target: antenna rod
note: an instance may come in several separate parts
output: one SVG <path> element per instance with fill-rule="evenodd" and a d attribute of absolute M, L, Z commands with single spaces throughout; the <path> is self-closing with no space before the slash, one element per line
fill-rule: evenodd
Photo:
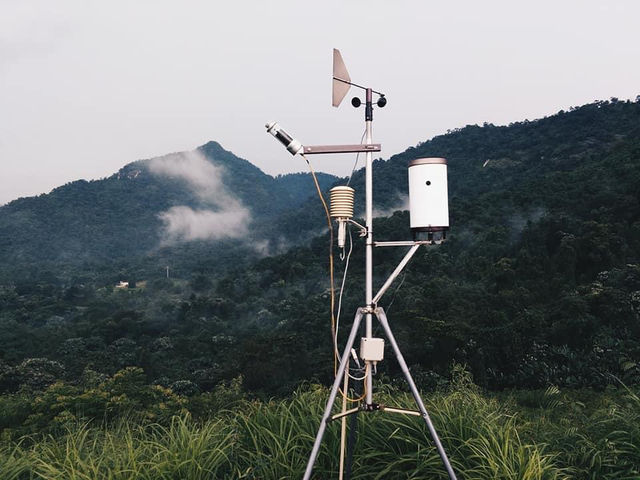
<path fill-rule="evenodd" d="M 333 76 L 334 80 L 360 88 L 364 90 L 371 90 L 372 92 L 377 94 L 381 96 L 386 96 L 382 93 L 368 88 L 340 78 Z"/>

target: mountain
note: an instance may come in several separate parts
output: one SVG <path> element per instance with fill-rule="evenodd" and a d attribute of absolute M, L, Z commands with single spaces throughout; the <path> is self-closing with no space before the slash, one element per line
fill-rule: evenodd
<path fill-rule="evenodd" d="M 375 208 L 388 214 L 373 223 L 377 240 L 409 239 L 407 212 L 403 208 L 407 187 L 406 168 L 411 159 L 441 155 L 448 159 L 451 225 L 448 242 L 437 248 L 422 249 L 381 304 L 392 309 L 390 320 L 406 355 L 414 364 L 413 371 L 430 385 L 455 362 L 469 364 L 479 384 L 493 388 L 530 388 L 550 385 L 601 388 L 616 377 L 632 384 L 640 381 L 640 250 L 640 102 L 613 101 L 590 104 L 535 121 L 525 121 L 506 126 L 466 126 L 413 147 L 391 159 L 374 163 Z M 324 240 L 312 243 L 310 248 L 296 247 L 283 256 L 263 260 L 232 283 L 220 282 L 232 304 L 250 305 L 264 296 L 258 288 L 245 288 L 246 283 L 287 285 L 278 292 L 279 301 L 289 309 L 286 316 L 278 314 L 279 303 L 261 307 L 274 315 L 274 321 L 289 319 L 282 330 L 266 330 L 257 358 L 272 358 L 283 337 L 310 352 L 328 328 L 328 313 L 316 306 L 315 314 L 326 322 L 318 322 L 308 306 L 320 304 L 323 284 L 309 282 L 310 273 L 318 274 L 318 265 L 327 265 Z M 357 242 L 342 307 L 347 317 L 362 303 L 363 262 L 361 242 Z M 378 248 L 374 253 L 375 285 L 381 285 L 403 254 Z M 293 377 L 304 378 L 319 367 L 310 358 L 308 363 L 298 360 Z M 353 177 L 358 207 L 362 212 L 364 180 L 362 170 Z M 297 220 L 307 228 L 322 221 L 322 213 L 315 209 L 315 217 L 298 215 Z M 254 386 L 264 386 L 264 373 L 260 379 L 251 377 Z M 281 370 L 292 360 L 284 358 Z M 303 307 L 295 301 L 304 297 Z M 292 338 L 291 330 L 301 333 Z"/>
<path fill-rule="evenodd" d="M 16 201 L 0 209 L 0 247 L 5 269 L 38 271 L 18 282 L 12 277 L 0 282 L 0 389 L 11 391 L 48 377 L 76 380 L 88 369 L 110 374 L 128 365 L 142 366 L 150 379 L 164 385 L 188 380 L 204 391 L 242 374 L 247 389 L 269 395 L 288 392 L 302 381 L 327 380 L 332 375 L 328 279 L 328 239 L 323 212 L 309 180 L 299 176 L 271 178 L 212 143 L 193 154 L 132 163 L 107 180 L 69 184 L 47 196 Z M 419 384 L 428 389 L 439 385 L 454 362 L 468 364 L 478 384 L 491 389 L 543 387 L 547 385 L 604 388 L 616 378 L 635 385 L 640 378 L 640 102 L 611 101 L 582 106 L 542 119 L 504 126 L 470 125 L 437 137 L 374 164 L 375 228 L 376 240 L 409 239 L 406 164 L 415 157 L 442 156 L 448 158 L 451 224 L 448 241 L 440 246 L 421 249 L 382 300 L 397 338 Z M 363 241 L 356 235 L 342 302 L 341 339 L 363 297 Z M 375 249 L 375 287 L 381 284 L 403 255 L 402 249 Z M 189 229 L 171 216 L 174 207 L 194 218 L 212 219 L 224 229 Z M 363 170 L 353 176 L 358 211 L 362 212 Z M 42 264 L 50 254 L 64 271 L 45 276 Z M 123 278 L 146 284 L 123 291 L 112 287 Z M 378 370 L 392 377 L 398 373 L 394 361 L 384 362 Z M 346 264 L 336 250 L 336 278 L 339 282 Z M 216 240 L 187 239 L 203 232 Z M 326 176 L 323 188 L 341 180 Z M 249 234 L 255 242 L 248 245 L 239 240 Z M 164 265 L 171 265 L 171 278 L 166 278 Z M 260 237 L 268 242 L 257 250 Z"/>
<path fill-rule="evenodd" d="M 407 167 L 410 160 L 423 157 L 446 157 L 448 164 L 452 234 L 459 229 L 479 229 L 494 217 L 515 214 L 526 217 L 542 209 L 574 209 L 576 195 L 583 192 L 574 191 L 572 197 L 551 201 L 553 197 L 583 187 L 588 178 L 579 178 L 575 187 L 568 182 L 567 174 L 577 171 L 602 170 L 605 156 L 625 147 L 640 137 L 640 102 L 613 100 L 592 103 L 537 120 L 512 123 L 508 126 L 482 125 L 469 125 L 448 132 L 410 148 L 385 160 L 374 160 L 374 211 L 390 214 L 394 211 L 406 209 L 408 190 Z M 626 164 L 616 166 L 615 161 L 610 172 L 600 172 L 600 178 L 592 178 L 593 192 L 599 191 L 594 198 L 589 191 L 587 201 L 595 206 L 607 201 L 603 196 L 620 174 L 627 179 Z M 308 215 L 293 215 L 304 229 L 322 222 L 323 213 L 312 207 L 314 199 L 310 199 L 299 211 L 308 211 Z M 351 185 L 356 191 L 356 213 L 364 211 L 364 169 L 354 172 Z M 408 235 L 408 229 L 398 234 Z"/>
<path fill-rule="evenodd" d="M 144 269 L 148 264 L 172 264 L 178 269 L 185 263 L 184 257 L 211 256 L 211 247 L 218 250 L 243 247 L 246 255 L 249 241 L 260 241 L 263 246 L 270 238 L 270 227 L 273 218 L 315 194 L 309 174 L 294 174 L 271 177 L 247 161 L 237 157 L 212 141 L 192 152 L 184 152 L 128 164 L 111 177 L 92 181 L 79 180 L 57 188 L 48 194 L 16 200 L 0 208 L 0 271 L 7 278 L 23 278 L 25 274 L 41 276 L 43 269 L 60 272 L 72 266 L 101 264 L 125 260 Z M 335 181 L 336 177 L 319 172 L 318 179 L 323 189 Z"/>

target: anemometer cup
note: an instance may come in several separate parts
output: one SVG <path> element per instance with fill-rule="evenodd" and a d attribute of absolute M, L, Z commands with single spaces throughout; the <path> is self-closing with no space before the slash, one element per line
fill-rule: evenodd
<path fill-rule="evenodd" d="M 383 108 L 387 104 L 387 100 L 385 96 L 381 94 L 376 103 L 376 104 L 379 108 Z M 360 107 L 362 105 L 362 101 L 357 97 L 353 97 L 351 101 L 352 106 L 356 108 Z"/>

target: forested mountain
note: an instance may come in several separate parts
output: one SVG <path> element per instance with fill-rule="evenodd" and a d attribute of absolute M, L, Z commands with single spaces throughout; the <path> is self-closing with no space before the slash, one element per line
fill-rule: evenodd
<path fill-rule="evenodd" d="M 550 384 L 601 387 L 615 376 L 634 382 L 640 379 L 640 203 L 640 103 L 612 101 L 591 104 L 536 121 L 527 121 L 507 126 L 468 126 L 431 140 L 375 165 L 374 187 L 377 210 L 389 212 L 402 207 L 406 193 L 406 166 L 411 159 L 429 156 L 445 156 L 449 163 L 451 230 L 447 244 L 427 250 L 413 260 L 395 297 L 383 299 L 383 306 L 392 302 L 392 319 L 418 371 L 444 373 L 453 360 L 470 364 L 479 383 L 494 388 L 513 386 L 524 388 Z M 281 280 L 301 298 L 308 298 L 319 285 L 307 286 L 304 282 L 326 257 L 323 242 L 315 242 L 309 250 L 295 249 L 279 259 L 265 259 L 233 282 L 237 298 L 251 305 L 256 287 L 244 288 L 253 278 L 260 284 Z M 377 240 L 409 238 L 407 212 L 396 211 L 392 216 L 378 219 L 374 226 Z M 309 315 L 308 300 L 302 307 L 292 294 L 281 293 L 281 303 L 272 310 L 276 316 L 283 306 L 294 309 L 287 318 L 308 322 L 300 331 L 307 332 L 317 325 L 316 336 L 328 328 Z M 351 261 L 352 283 L 348 283 L 344 310 L 349 317 L 362 300 L 362 244 Z M 375 251 L 377 286 L 392 269 L 401 252 Z M 310 350 L 313 336 L 304 333 L 295 340 Z M 351 182 L 358 193 L 363 191 L 363 171 Z M 315 219 L 298 215 L 299 222 L 321 222 L 320 211 Z M 258 357 L 280 357 L 263 351 Z M 295 368 L 302 369 L 305 362 L 298 361 Z M 289 324 L 280 334 L 292 331 Z M 362 211 L 363 194 L 358 195 Z M 278 334 L 269 330 L 267 338 Z M 311 364 L 307 373 L 317 369 Z"/>
<path fill-rule="evenodd" d="M 272 220 L 287 208 L 295 207 L 315 192 L 308 188 L 300 188 L 304 181 L 310 182 L 309 174 L 294 174 L 271 177 L 247 161 L 237 157 L 214 142 L 209 142 L 196 150 L 128 164 L 109 178 L 91 181 L 79 180 L 54 189 L 51 193 L 16 200 L 0 208 L 0 277 L 10 281 L 52 281 L 105 268 L 110 271 L 117 265 L 125 265 L 126 275 L 139 276 L 169 265 L 185 274 L 197 266 L 208 271 L 225 267 L 230 261 L 212 252 L 233 250 L 237 256 L 255 257 L 256 250 L 242 240 L 259 240 L 265 249 L 270 238 Z M 321 172 L 317 177 L 323 189 L 337 179 Z M 210 261 L 214 254 L 218 262 Z M 202 262 L 202 257 L 209 257 L 208 261 Z"/>
<path fill-rule="evenodd" d="M 200 148 L 207 161 L 219 162 L 235 175 L 220 174 L 225 203 L 196 181 L 161 162 L 152 170 L 146 161 L 130 164 L 108 180 L 74 183 L 41 197 L 18 200 L 0 209 L 1 254 L 4 265 L 35 270 L 32 279 L 5 276 L 0 289 L 0 389 L 41 388 L 58 377 L 75 383 L 90 370 L 109 375 L 126 366 L 142 366 L 150 381 L 204 390 L 242 374 L 247 389 L 268 394 L 288 392 L 303 380 L 326 380 L 331 376 L 327 266 L 328 235 L 305 240 L 309 233 L 326 231 L 322 209 L 307 175 L 272 179 L 212 142 Z M 395 333 L 419 383 L 426 388 L 439 384 L 454 361 L 468 364 L 479 384 L 492 389 L 556 385 L 603 388 L 616 376 L 634 384 L 640 375 L 640 103 L 612 101 L 586 105 L 539 120 L 504 126 L 468 126 L 442 135 L 374 165 L 374 186 L 378 215 L 374 224 L 376 239 L 409 239 L 408 214 L 403 210 L 406 194 L 406 167 L 409 160 L 426 156 L 445 156 L 449 165 L 451 232 L 445 245 L 423 249 L 383 300 Z M 279 256 L 266 248 L 261 257 L 236 255 L 233 236 L 197 240 L 172 236 L 161 214 L 178 205 L 220 213 L 231 205 L 250 219 L 262 216 L 271 223 L 251 224 L 250 233 L 278 244 Z M 355 308 L 363 302 L 363 242 L 356 234 L 343 303 L 342 332 L 347 330 Z M 392 271 L 403 251 L 375 250 L 376 286 Z M 38 261 L 52 257 L 67 269 L 44 277 Z M 361 210 L 364 172 L 358 171 L 352 181 Z M 127 276 L 138 282 L 137 288 L 114 290 L 113 285 Z M 167 261 L 182 265 L 168 280 L 161 266 Z M 381 374 L 395 375 L 393 360 L 380 365 Z M 336 180 L 324 175 L 323 189 Z M 344 262 L 338 262 L 336 278 L 340 278 Z M 94 256 L 103 261 L 97 270 Z"/>

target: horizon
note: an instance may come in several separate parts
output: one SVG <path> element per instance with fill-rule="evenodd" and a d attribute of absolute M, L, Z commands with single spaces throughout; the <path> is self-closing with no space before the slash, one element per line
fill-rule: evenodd
<path fill-rule="evenodd" d="M 373 141 L 382 144 L 384 158 L 465 124 L 507 124 L 529 118 L 540 118 L 571 107 L 609 98 L 632 99 L 639 95 L 640 75 L 640 31 L 635 23 L 640 14 L 640 3 L 628 0 L 607 4 L 594 0 L 541 1 L 533 5 L 516 5 L 506 0 L 479 3 L 465 0 L 451 4 L 430 4 L 413 0 L 391 3 L 380 0 L 345 2 L 335 0 L 303 6 L 292 0 L 217 5 L 198 0 L 184 4 L 115 1 L 106 4 L 67 0 L 52 5 L 44 0 L 5 2 L 0 25 L 0 129 L 4 134 L 0 143 L 0 204 L 16 198 L 45 192 L 75 179 L 101 179 L 130 161 L 190 150 L 212 139 L 271 175 L 305 171 L 304 162 L 294 161 L 265 135 L 263 124 L 274 120 L 304 144 L 358 143 L 363 130 L 362 109 L 355 111 L 346 100 L 338 110 L 331 106 L 331 50 L 338 47 L 353 81 L 385 93 L 389 104 L 375 113 Z M 341 176 L 349 175 L 353 161 L 330 155 L 315 165 L 318 170 Z M 353 88 L 347 97 L 360 94 Z"/>
<path fill-rule="evenodd" d="M 40 196 L 49 194 L 55 190 L 68 184 L 80 181 L 85 181 L 87 182 L 105 180 L 114 175 L 123 168 L 136 162 L 143 161 L 150 161 L 170 155 L 188 153 L 193 152 L 210 143 L 216 143 L 223 149 L 243 160 L 247 161 L 257 168 L 266 175 L 275 178 L 281 175 L 298 174 L 305 174 L 310 173 L 308 169 L 302 169 L 298 171 L 290 171 L 269 173 L 248 158 L 244 158 L 238 155 L 231 149 L 214 139 L 210 139 L 188 150 L 172 152 L 165 152 L 153 157 L 135 159 L 122 164 L 117 170 L 113 171 L 106 175 L 94 178 L 78 178 L 70 179 L 66 182 L 52 187 L 50 190 L 9 199 L 4 202 L 0 201 L 0 207 L 4 206 L 16 200 Z M 633 98 L 623 98 L 611 97 L 607 99 L 597 99 L 584 104 L 570 107 L 566 110 L 560 109 L 551 114 L 532 119 L 525 118 L 505 124 L 497 124 L 486 122 L 483 124 L 474 123 L 452 128 L 442 133 L 438 133 L 427 139 L 420 141 L 413 145 L 409 145 L 403 150 L 391 153 L 386 157 L 378 157 L 384 161 L 388 161 L 392 157 L 420 144 L 428 142 L 438 137 L 447 135 L 459 129 L 462 129 L 468 126 L 478 126 L 482 128 L 487 124 L 497 127 L 508 127 L 514 124 L 522 123 L 526 121 L 531 122 L 536 122 L 543 119 L 552 117 L 564 112 L 569 112 L 576 109 L 599 102 L 609 102 L 616 100 L 623 102 L 629 101 L 633 103 L 640 103 L 640 94 Z M 323 173 L 333 175 L 339 178 L 344 178 L 345 176 L 337 175 L 333 173 L 324 171 L 316 166 L 314 169 L 317 173 Z M 361 165 L 355 170 L 357 171 L 365 166 Z M 362 159 L 358 163 L 362 163 Z"/>

